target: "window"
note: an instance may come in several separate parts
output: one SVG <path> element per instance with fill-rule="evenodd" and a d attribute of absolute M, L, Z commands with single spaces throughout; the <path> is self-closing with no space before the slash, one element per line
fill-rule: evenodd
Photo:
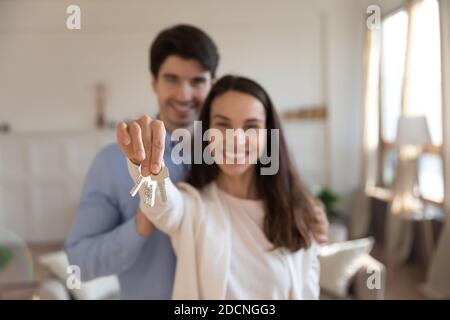
<path fill-rule="evenodd" d="M 405 9 L 386 18 L 382 23 L 381 50 L 381 77 L 380 81 L 381 105 L 381 132 L 383 141 L 392 143 L 395 139 L 398 119 L 402 111 L 402 96 L 407 39 L 408 17 Z"/>
<path fill-rule="evenodd" d="M 402 9 L 384 18 L 382 22 L 381 33 L 380 90 L 380 170 L 381 174 L 379 184 L 385 187 L 390 187 L 393 183 L 397 158 L 393 144 L 396 134 L 398 117 L 403 113 L 426 115 L 433 144 L 421 157 L 418 164 L 419 185 L 421 193 L 425 200 L 429 200 L 436 203 L 442 203 L 444 195 L 442 149 L 442 103 L 439 10 L 438 0 L 425 0 L 415 3 L 411 10 Z"/>

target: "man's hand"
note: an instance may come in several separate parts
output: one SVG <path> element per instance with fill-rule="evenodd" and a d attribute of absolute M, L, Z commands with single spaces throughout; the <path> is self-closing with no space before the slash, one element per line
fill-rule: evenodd
<path fill-rule="evenodd" d="M 144 116 L 139 119 L 128 124 L 122 122 L 117 125 L 117 142 L 123 154 L 136 165 L 141 165 L 141 174 L 147 177 L 150 173 L 158 174 L 160 170 L 164 152 L 166 131 L 163 122 L 159 120 L 154 120 L 148 116 Z M 153 232 L 154 226 L 152 222 L 148 220 L 144 214 L 138 208 L 135 218 L 136 231 L 142 236 L 147 237 Z"/>
<path fill-rule="evenodd" d="M 149 237 L 147 236 L 151 235 L 155 228 L 153 224 L 145 215 L 142 211 L 138 208 L 135 218 L 135 224 L 136 230 L 140 235 L 144 237 Z"/>
<path fill-rule="evenodd" d="M 312 231 L 314 238 L 319 244 L 323 244 L 328 242 L 328 239 L 329 223 L 323 206 L 319 206 L 315 206 L 316 218 L 317 218 L 316 222 L 312 225 Z"/>
<path fill-rule="evenodd" d="M 117 142 L 124 155 L 131 161 L 137 165 L 141 165 L 141 174 L 147 177 L 150 173 L 154 174 L 158 174 L 161 168 L 161 164 L 163 159 L 166 132 L 163 122 L 159 120 L 154 120 L 148 116 L 144 116 L 139 119 L 128 124 L 122 122 L 117 125 Z"/>

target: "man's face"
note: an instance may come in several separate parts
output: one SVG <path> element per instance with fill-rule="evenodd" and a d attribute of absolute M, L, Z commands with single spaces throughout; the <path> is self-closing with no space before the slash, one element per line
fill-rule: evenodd
<path fill-rule="evenodd" d="M 198 116 L 204 101 L 212 85 L 212 80 L 210 72 L 206 70 L 198 61 L 191 59 L 186 59 L 171 54 L 163 63 L 160 68 L 157 78 L 152 75 L 152 86 L 158 98 L 160 116 L 166 125 L 166 129 L 170 132 L 177 128 L 183 128 L 191 126 Z"/>

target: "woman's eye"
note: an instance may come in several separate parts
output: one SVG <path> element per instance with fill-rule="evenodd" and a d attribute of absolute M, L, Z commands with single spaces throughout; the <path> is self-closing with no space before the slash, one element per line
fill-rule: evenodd
<path fill-rule="evenodd" d="M 227 127 L 229 126 L 225 123 L 218 122 L 220 123 L 216 123 L 216 127 Z"/>

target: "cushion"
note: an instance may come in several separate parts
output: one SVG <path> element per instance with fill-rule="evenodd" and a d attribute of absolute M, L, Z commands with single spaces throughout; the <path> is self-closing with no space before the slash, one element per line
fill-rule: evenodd
<path fill-rule="evenodd" d="M 338 298 L 345 298 L 347 295 L 351 281 L 358 271 L 364 264 L 364 258 L 372 249 L 374 242 L 373 238 L 365 238 L 361 239 L 347 241 L 321 246 L 319 252 L 319 259 L 321 268 L 320 281 L 320 288 Z"/>
<path fill-rule="evenodd" d="M 107 299 L 119 295 L 120 289 L 119 283 L 117 278 L 115 275 L 98 278 L 90 281 L 82 282 L 80 289 L 69 289 L 66 284 L 67 277 L 74 274 L 67 273 L 67 267 L 70 265 L 66 253 L 63 251 L 59 251 L 39 256 L 38 261 L 52 273 L 56 277 L 60 280 L 76 300 L 94 300 Z"/>

